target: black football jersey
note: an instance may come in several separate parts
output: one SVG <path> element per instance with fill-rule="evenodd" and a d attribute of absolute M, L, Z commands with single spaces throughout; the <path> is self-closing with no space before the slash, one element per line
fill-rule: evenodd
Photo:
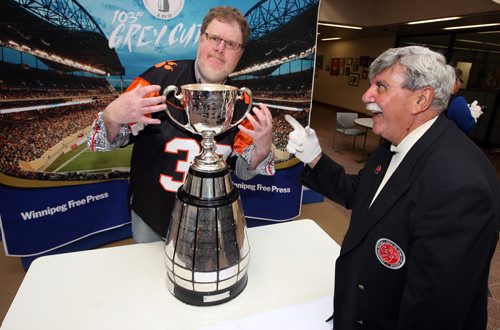
<path fill-rule="evenodd" d="M 131 135 L 130 143 L 134 143 L 131 161 L 129 194 L 132 208 L 147 224 L 164 237 L 166 236 L 177 190 L 183 184 L 190 165 L 201 150 L 201 136 L 192 133 L 172 122 L 165 112 L 157 112 L 152 116 L 161 120 L 161 124 L 155 125 L 148 125 L 136 136 Z M 176 85 L 180 91 L 180 87 L 185 84 L 196 83 L 194 60 L 184 60 L 180 61 L 166 61 L 152 67 L 135 79 L 129 90 L 141 85 L 161 85 L 160 95 L 168 85 Z M 252 143 L 250 139 L 239 132 L 236 126 L 215 137 L 217 145 L 217 153 L 223 156 L 230 166 L 234 166 L 235 157 L 228 159 L 234 148 L 240 152 Z M 187 116 L 180 103 L 171 92 L 168 96 L 167 103 L 168 109 L 174 118 L 183 124 L 187 123 Z M 240 118 L 248 106 L 242 102 L 238 102 L 235 111 L 235 121 Z M 249 122 L 245 119 L 243 123 L 248 126 Z"/>

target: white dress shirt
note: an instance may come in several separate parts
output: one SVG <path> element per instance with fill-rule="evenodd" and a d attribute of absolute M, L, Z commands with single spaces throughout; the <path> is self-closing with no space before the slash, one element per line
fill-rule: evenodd
<path fill-rule="evenodd" d="M 391 146 L 390 149 L 393 155 L 386 171 L 384 177 L 379 186 L 374 196 L 370 205 L 371 206 L 382 189 L 395 171 L 406 155 L 417 141 L 418 141 L 437 119 L 437 115 L 436 117 L 426 122 L 417 128 L 409 134 L 400 142 L 398 146 Z"/>

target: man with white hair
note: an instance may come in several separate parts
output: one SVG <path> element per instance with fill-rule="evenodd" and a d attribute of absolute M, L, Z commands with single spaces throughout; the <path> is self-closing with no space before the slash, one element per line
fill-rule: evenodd
<path fill-rule="evenodd" d="M 500 224 L 500 202 L 499 183 L 491 164 L 479 148 L 458 129 L 443 113 L 448 103 L 453 80 L 453 72 L 442 55 L 423 47 L 412 46 L 388 49 L 370 65 L 370 86 L 361 98 L 373 115 L 373 132 L 386 140 L 371 155 L 363 169 L 357 174 L 347 174 L 344 168 L 323 154 L 314 130 L 308 127 L 304 128 L 290 116 L 286 118 L 294 128 L 286 149 L 306 164 L 302 177 L 304 184 L 352 211 L 349 228 L 345 236 L 336 265 L 334 305 L 334 330 L 371 329 L 485 329 L 487 322 L 487 300 L 489 267 L 498 239 Z"/>

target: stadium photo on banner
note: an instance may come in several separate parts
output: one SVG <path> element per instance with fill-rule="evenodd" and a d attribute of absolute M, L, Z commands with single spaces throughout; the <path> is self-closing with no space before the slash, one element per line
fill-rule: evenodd
<path fill-rule="evenodd" d="M 268 177 L 258 176 L 245 182 L 231 175 L 241 196 L 245 215 L 249 221 L 288 221 L 300 215 L 303 188 L 298 179 L 304 165 L 286 151 L 287 137 L 291 129 L 284 119 L 285 114 L 291 115 L 304 125 L 309 124 L 315 64 L 317 27 L 319 0 L 283 1 L 202 1 L 198 0 L 140 1 L 111 0 L 104 2 L 88 0 L 33 1 L 3 0 L 0 4 L 0 46 L 2 50 L 0 65 L 0 194 L 0 223 L 4 247 L 8 255 L 33 257 L 45 254 L 94 236 L 117 235 L 124 238 L 130 235 L 130 215 L 128 211 L 128 183 L 132 145 L 109 152 L 91 152 L 87 146 L 87 138 L 98 113 L 125 91 L 135 78 L 153 64 L 189 58 L 195 58 L 203 16 L 214 6 L 233 6 L 244 14 L 250 26 L 250 39 L 236 68 L 230 77 L 237 87 L 246 87 L 252 91 L 254 105 L 265 104 L 273 115 L 272 147 L 275 157 L 276 175 Z M 34 243 L 40 236 L 44 237 L 42 242 Z"/>

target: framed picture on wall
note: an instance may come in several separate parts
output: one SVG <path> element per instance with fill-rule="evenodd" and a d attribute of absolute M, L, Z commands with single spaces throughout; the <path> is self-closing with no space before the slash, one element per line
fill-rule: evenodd
<path fill-rule="evenodd" d="M 360 66 L 364 66 L 367 67 L 369 65 L 370 57 L 368 56 L 361 56 L 360 59 L 359 64 Z"/>
<path fill-rule="evenodd" d="M 362 79 L 367 79 L 368 77 L 369 69 L 367 67 L 363 67 L 362 72 L 361 80 Z"/>
<path fill-rule="evenodd" d="M 346 65 L 352 65 L 353 59 L 351 58 L 347 58 L 346 61 Z"/>
<path fill-rule="evenodd" d="M 353 86 L 358 86 L 359 84 L 359 74 L 357 73 L 351 73 L 349 76 L 349 78 L 348 85 Z"/>
<path fill-rule="evenodd" d="M 323 61 L 325 70 L 329 72 L 330 70 L 331 56 L 327 55 L 325 55 Z"/>
<path fill-rule="evenodd" d="M 323 67 L 323 55 L 317 55 L 316 60 L 316 67 L 322 69 Z"/>
<path fill-rule="evenodd" d="M 345 72 L 343 73 L 347 76 L 349 76 L 350 75 L 351 67 L 345 67 Z"/>
<path fill-rule="evenodd" d="M 330 74 L 336 76 L 340 75 L 339 74 L 339 72 L 341 60 L 340 58 L 332 58 L 331 63 L 331 69 Z"/>

